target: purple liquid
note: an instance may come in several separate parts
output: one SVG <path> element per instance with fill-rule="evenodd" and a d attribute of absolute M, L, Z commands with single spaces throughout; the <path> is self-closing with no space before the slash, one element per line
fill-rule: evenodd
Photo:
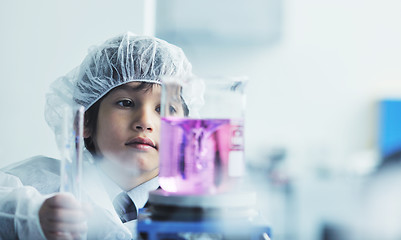
<path fill-rule="evenodd" d="M 231 142 L 232 128 L 229 119 L 195 119 L 173 118 L 162 118 L 160 156 L 160 166 L 159 181 L 160 185 L 165 191 L 172 192 L 201 194 L 202 193 L 214 193 L 223 183 L 227 174 L 227 169 L 229 152 L 233 147 Z"/>

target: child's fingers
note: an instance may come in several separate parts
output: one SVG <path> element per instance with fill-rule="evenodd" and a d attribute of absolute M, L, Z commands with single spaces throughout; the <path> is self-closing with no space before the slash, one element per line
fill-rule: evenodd
<path fill-rule="evenodd" d="M 47 239 L 80 239 L 80 236 L 84 236 L 87 231 L 86 216 L 85 207 L 81 207 L 81 205 L 72 195 L 66 194 L 58 194 L 44 201 L 39 211 L 39 218 L 42 229 Z"/>
<path fill-rule="evenodd" d="M 45 200 L 44 204 L 45 204 L 50 207 L 58 207 L 76 209 L 81 207 L 80 203 L 72 196 L 74 195 L 63 193 L 59 193 Z"/>
<path fill-rule="evenodd" d="M 61 222 L 73 223 L 86 221 L 86 215 L 83 211 L 79 210 L 75 210 L 58 208 L 52 208 L 47 210 L 45 214 L 47 216 L 46 218 L 48 221 Z"/>
<path fill-rule="evenodd" d="M 81 234 L 86 232 L 87 230 L 87 224 L 83 223 L 75 223 L 55 222 L 48 222 L 47 224 L 43 226 L 43 230 L 49 232 L 62 232 L 74 234 Z"/>
<path fill-rule="evenodd" d="M 49 202 L 45 202 L 39 211 L 39 216 L 41 220 L 41 221 L 48 220 L 46 221 L 67 222 L 82 222 L 86 220 L 86 213 L 80 208 L 71 209 L 73 208 L 55 207 L 49 206 Z"/>
<path fill-rule="evenodd" d="M 86 235 L 76 235 L 66 232 L 48 232 L 50 233 L 46 236 L 48 240 L 69 240 L 86 239 L 82 237 Z"/>
<path fill-rule="evenodd" d="M 56 240 L 63 239 L 83 239 L 83 236 L 86 236 L 87 229 L 87 225 L 85 224 L 68 224 L 52 223 L 48 223 L 50 224 L 43 225 L 42 228 L 47 240 L 52 239 L 58 239 Z"/>
<path fill-rule="evenodd" d="M 86 235 L 87 229 L 87 225 L 85 224 L 76 224 L 56 223 L 50 223 L 47 225 L 43 226 L 43 231 L 47 239 L 82 239 L 82 237 Z"/>
<path fill-rule="evenodd" d="M 47 240 L 73 240 L 72 236 L 70 235 L 72 234 L 60 232 L 50 232 L 46 234 L 45 235 Z"/>

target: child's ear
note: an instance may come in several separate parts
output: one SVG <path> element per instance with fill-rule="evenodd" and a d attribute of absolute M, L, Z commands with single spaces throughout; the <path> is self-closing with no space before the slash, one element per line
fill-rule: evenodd
<path fill-rule="evenodd" d="M 84 114 L 83 132 L 83 138 L 87 138 L 91 137 L 91 132 L 89 127 L 88 126 L 88 120 L 89 120 L 87 115 L 89 114 L 86 111 Z"/>
<path fill-rule="evenodd" d="M 91 132 L 89 128 L 88 127 L 84 127 L 83 132 L 83 138 L 87 138 L 91 137 Z"/>

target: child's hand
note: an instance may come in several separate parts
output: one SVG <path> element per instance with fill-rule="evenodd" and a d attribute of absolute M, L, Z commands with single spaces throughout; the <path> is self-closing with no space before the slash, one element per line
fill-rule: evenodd
<path fill-rule="evenodd" d="M 39 211 L 39 216 L 40 224 L 46 238 L 50 240 L 67 239 L 79 239 L 86 234 L 87 230 L 87 226 L 86 222 L 87 216 L 87 209 L 81 206 L 81 205 L 72 195 L 60 193 L 56 195 L 45 200 L 41 207 Z"/>

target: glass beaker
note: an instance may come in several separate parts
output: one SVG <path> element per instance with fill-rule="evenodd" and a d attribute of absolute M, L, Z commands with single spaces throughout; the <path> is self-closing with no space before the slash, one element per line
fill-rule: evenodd
<path fill-rule="evenodd" d="M 180 193 L 203 194 L 222 192 L 230 190 L 230 183 L 232 179 L 236 179 L 242 176 L 244 172 L 244 132 L 245 88 L 246 78 L 215 78 L 203 79 L 191 77 L 189 78 L 171 78 L 163 79 L 161 106 L 161 141 L 159 154 L 160 164 L 159 181 L 161 188 L 168 192 Z"/>

